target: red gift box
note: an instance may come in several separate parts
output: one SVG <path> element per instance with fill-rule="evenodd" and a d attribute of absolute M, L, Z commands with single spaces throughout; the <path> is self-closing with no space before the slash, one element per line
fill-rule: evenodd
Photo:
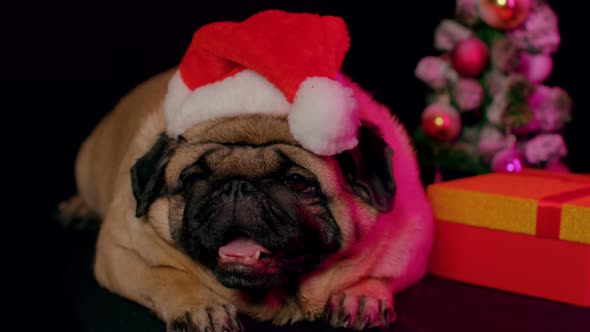
<path fill-rule="evenodd" d="M 590 306 L 590 176 L 577 174 L 552 173 L 538 170 L 526 170 L 521 173 L 493 173 L 438 183 L 428 186 L 427 191 L 435 215 L 436 236 L 429 266 L 430 273 L 452 279 L 478 285 L 581 306 Z"/>

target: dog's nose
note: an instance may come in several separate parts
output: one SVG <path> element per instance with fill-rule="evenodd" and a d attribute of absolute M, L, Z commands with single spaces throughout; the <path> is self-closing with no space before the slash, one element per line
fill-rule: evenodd
<path fill-rule="evenodd" d="M 256 189 L 252 183 L 248 181 L 241 179 L 234 179 L 225 183 L 221 191 L 230 198 L 236 201 L 239 201 L 243 199 L 248 195 L 256 191 Z"/>

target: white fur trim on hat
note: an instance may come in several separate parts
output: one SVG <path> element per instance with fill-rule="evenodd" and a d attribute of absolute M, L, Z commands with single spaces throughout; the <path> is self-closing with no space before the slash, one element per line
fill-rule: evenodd
<path fill-rule="evenodd" d="M 168 117 L 172 115 L 180 106 L 185 99 L 190 94 L 191 90 L 185 85 L 180 76 L 180 72 L 176 71 L 172 77 L 168 84 L 168 88 L 166 96 L 164 100 L 164 109 L 167 121 L 168 121 Z"/>
<path fill-rule="evenodd" d="M 252 70 L 246 69 L 234 75 L 217 82 L 202 86 L 192 91 L 185 85 L 178 71 L 171 79 L 167 96 L 164 102 L 164 110 L 166 119 L 167 133 L 170 137 L 176 137 L 196 124 L 213 118 L 252 113 L 262 113 L 285 114 L 289 111 L 290 105 L 282 92 L 266 79 Z"/>
<path fill-rule="evenodd" d="M 305 148 L 319 155 L 333 155 L 355 147 L 358 143 L 357 133 L 360 122 L 356 100 L 352 89 L 345 87 L 338 82 L 325 77 L 308 77 L 301 83 L 295 96 L 293 104 L 288 117 L 290 130 L 295 139 Z"/>

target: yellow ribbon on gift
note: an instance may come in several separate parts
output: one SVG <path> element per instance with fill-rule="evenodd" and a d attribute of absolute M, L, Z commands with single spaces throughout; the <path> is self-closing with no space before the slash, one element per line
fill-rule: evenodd
<path fill-rule="evenodd" d="M 557 173 L 535 170 L 528 170 L 521 173 L 493 173 L 438 183 L 428 186 L 427 191 L 436 219 L 473 226 L 536 236 L 546 236 L 538 233 L 538 216 L 540 201 L 547 197 L 554 196 L 574 191 L 585 192 L 585 188 L 590 188 L 590 176 L 585 175 Z M 555 234 L 555 238 L 570 241 L 590 244 L 590 194 L 582 197 L 577 197 L 560 205 L 559 234 Z"/>

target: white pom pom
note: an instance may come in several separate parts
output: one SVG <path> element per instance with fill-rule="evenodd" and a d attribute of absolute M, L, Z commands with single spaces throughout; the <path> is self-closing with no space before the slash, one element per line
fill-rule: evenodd
<path fill-rule="evenodd" d="M 289 113 L 289 124 L 292 135 L 303 147 L 319 155 L 333 155 L 353 148 L 358 144 L 357 135 L 359 124 L 357 104 L 354 98 L 352 89 L 345 87 L 338 82 L 325 77 L 309 77 L 300 84 L 291 109 Z"/>

